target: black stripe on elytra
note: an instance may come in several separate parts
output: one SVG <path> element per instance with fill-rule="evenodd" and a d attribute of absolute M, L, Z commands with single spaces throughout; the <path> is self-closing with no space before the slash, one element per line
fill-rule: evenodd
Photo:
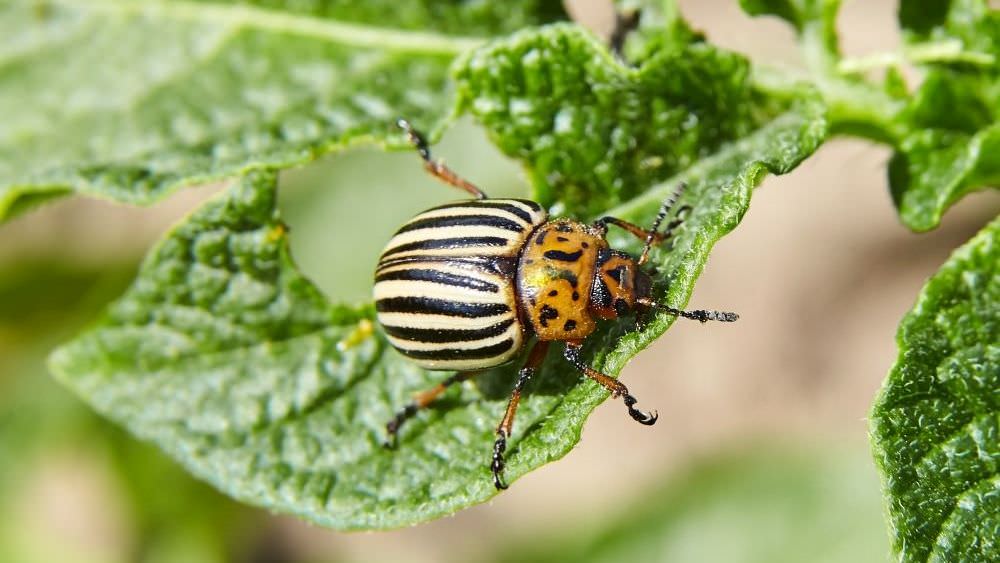
<path fill-rule="evenodd" d="M 509 350 L 513 345 L 513 339 L 509 338 L 496 344 L 479 348 L 463 349 L 446 348 L 437 350 L 411 350 L 399 348 L 401 353 L 411 358 L 418 359 L 441 360 L 457 360 L 491 358 L 500 355 Z"/>
<path fill-rule="evenodd" d="M 531 215 L 523 209 L 515 205 L 501 202 L 485 200 L 486 201 L 470 201 L 456 202 L 439 206 L 432 208 L 427 211 L 456 208 L 487 208 L 503 210 L 516 216 L 528 224 L 532 223 Z M 532 202 L 521 201 L 517 200 L 521 203 L 530 203 L 538 212 L 542 209 Z"/>
<path fill-rule="evenodd" d="M 434 217 L 412 221 L 398 230 L 396 234 L 422 229 L 428 229 L 458 226 L 480 226 L 491 227 L 516 232 L 523 232 L 524 227 L 518 222 L 493 215 L 474 214 L 465 215 Z"/>
<path fill-rule="evenodd" d="M 396 280 L 415 281 L 421 281 L 457 287 L 462 287 L 478 291 L 498 293 L 500 289 L 497 285 L 474 277 L 455 274 L 438 270 L 413 268 L 395 270 L 377 275 L 375 279 L 376 283 L 384 281 Z"/>
<path fill-rule="evenodd" d="M 500 303 L 465 303 L 441 299 L 408 296 L 400 297 L 385 298 L 376 301 L 376 311 L 381 312 L 390 312 L 437 315 L 453 316 L 471 318 L 499 315 L 510 311 L 508 305 Z"/>
<path fill-rule="evenodd" d="M 570 262 L 576 262 L 582 255 L 584 251 L 580 250 L 572 253 L 569 253 L 557 250 L 549 250 L 544 252 L 543 256 L 548 259 Z"/>
<path fill-rule="evenodd" d="M 495 337 L 504 333 L 514 322 L 512 318 L 481 329 L 444 329 L 391 326 L 384 326 L 385 331 L 391 336 L 401 339 L 411 341 L 431 343 L 468 342 Z"/>
<path fill-rule="evenodd" d="M 458 237 L 438 239 L 429 239 L 416 241 L 396 246 L 385 251 L 382 256 L 384 258 L 396 254 L 414 250 L 428 250 L 451 249 L 482 246 L 491 247 L 504 247 L 510 242 L 507 238 L 488 236 L 477 236 L 475 237 Z"/>

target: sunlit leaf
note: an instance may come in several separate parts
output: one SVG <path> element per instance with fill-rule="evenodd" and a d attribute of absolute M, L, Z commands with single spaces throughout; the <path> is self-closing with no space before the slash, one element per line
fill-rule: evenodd
<path fill-rule="evenodd" d="M 220 179 L 254 169 L 289 166 L 306 162 L 324 153 L 355 143 L 384 143 L 389 136 L 398 137 L 391 123 L 401 115 L 430 130 L 446 124 L 453 103 L 447 68 L 457 54 L 482 42 L 481 37 L 563 17 L 559 2 L 524 0 L 493 3 L 402 1 L 372 3 L 332 2 L 307 10 L 301 2 L 152 1 L 122 0 L 36 2 L 20 0 L 0 5 L 0 112 L 5 118 L 0 133 L 0 219 L 55 196 L 73 192 L 130 203 L 148 204 L 183 185 Z"/>
<path fill-rule="evenodd" d="M 902 561 L 991 561 L 1000 558 L 1000 419 L 1000 220 L 995 220 L 953 255 L 924 288 L 913 310 L 903 320 L 898 335 L 900 354 L 872 410 L 872 442 L 883 477 L 896 549 Z"/>

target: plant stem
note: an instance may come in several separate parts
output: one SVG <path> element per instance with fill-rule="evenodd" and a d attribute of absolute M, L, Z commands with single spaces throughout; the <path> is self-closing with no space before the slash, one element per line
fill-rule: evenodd
<path fill-rule="evenodd" d="M 973 51 L 965 51 L 962 42 L 956 39 L 949 39 L 941 41 L 921 43 L 905 47 L 898 51 L 876 53 L 852 59 L 843 59 L 838 63 L 837 68 L 840 73 L 859 73 L 884 67 L 908 64 L 932 63 L 936 62 L 943 63 L 949 62 L 985 66 L 993 65 L 997 60 L 992 54 Z"/>

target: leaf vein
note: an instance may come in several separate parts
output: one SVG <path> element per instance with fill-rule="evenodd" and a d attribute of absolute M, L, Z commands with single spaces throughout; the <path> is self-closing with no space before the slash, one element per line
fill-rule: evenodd
<path fill-rule="evenodd" d="M 296 35 L 355 47 L 385 49 L 397 51 L 450 54 L 457 54 L 482 44 L 483 40 L 470 37 L 450 36 L 436 33 L 418 32 L 348 23 L 308 16 L 288 13 L 247 5 L 219 5 L 186 1 L 166 2 L 126 2 L 118 0 L 106 0 L 82 2 L 78 0 L 57 0 L 60 4 L 87 10 L 133 15 L 148 15 L 181 21 L 190 21 L 228 25 Z"/>

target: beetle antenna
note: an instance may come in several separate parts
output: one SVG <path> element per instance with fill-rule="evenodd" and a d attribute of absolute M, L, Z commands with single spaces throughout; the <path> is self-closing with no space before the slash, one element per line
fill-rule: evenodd
<path fill-rule="evenodd" d="M 659 211 L 651 227 L 647 232 L 642 252 L 637 264 L 642 265 L 648 260 L 649 254 L 653 245 L 666 239 L 669 234 L 680 224 L 681 219 L 677 219 L 669 224 L 664 234 L 660 235 L 658 232 L 660 226 L 672 207 L 674 206 L 687 187 L 686 183 L 680 182 L 674 192 L 663 201 Z"/>
<path fill-rule="evenodd" d="M 703 323 L 709 321 L 730 322 L 734 322 L 739 319 L 739 315 L 735 312 L 731 312 L 707 310 L 693 310 L 689 311 L 678 309 L 646 299 L 641 299 L 637 302 L 643 306 L 662 311 L 676 316 L 699 321 Z"/>

